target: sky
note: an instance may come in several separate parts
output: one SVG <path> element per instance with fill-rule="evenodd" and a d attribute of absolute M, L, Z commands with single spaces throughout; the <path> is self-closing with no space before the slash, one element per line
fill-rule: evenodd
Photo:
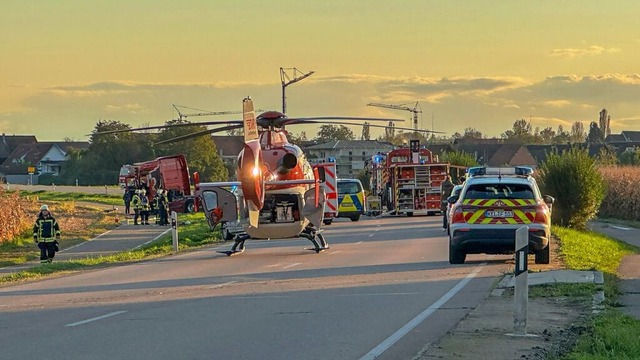
<path fill-rule="evenodd" d="M 633 0 L 590 1 L 404 0 L 269 0 L 180 0 L 109 0 L 5 1 L 0 21 L 0 133 L 36 136 L 39 141 L 87 141 L 99 120 L 115 120 L 135 126 L 160 125 L 179 116 L 172 104 L 209 111 L 240 111 L 243 97 L 251 96 L 257 109 L 282 111 L 281 67 L 290 79 L 312 71 L 313 75 L 286 87 L 287 115 L 292 117 L 333 116 L 368 116 L 406 119 L 396 126 L 412 127 L 412 112 L 368 106 L 371 102 L 420 108 L 419 128 L 451 134 L 473 128 L 490 137 L 499 136 L 521 118 L 531 122 L 532 127 L 570 130 L 572 123 L 582 121 L 586 130 L 605 107 L 611 117 L 611 132 L 640 129 L 640 2 Z M 287 129 L 314 138 L 318 127 L 298 124 Z M 240 114 L 210 117 L 188 117 L 191 122 L 238 119 Z M 372 129 L 373 137 L 383 132 Z M 358 136 L 360 127 L 351 127 Z"/>

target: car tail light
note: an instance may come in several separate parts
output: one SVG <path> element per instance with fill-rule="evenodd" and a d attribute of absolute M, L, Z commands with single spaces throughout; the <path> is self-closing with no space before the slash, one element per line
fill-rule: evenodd
<path fill-rule="evenodd" d="M 549 210 L 546 204 L 542 203 L 538 203 L 535 208 L 535 217 L 533 222 L 537 223 L 548 224 Z"/>
<path fill-rule="evenodd" d="M 454 207 L 453 212 L 451 218 L 451 223 L 464 223 L 465 221 L 462 209 L 462 207 L 457 206 L 459 207 Z"/>

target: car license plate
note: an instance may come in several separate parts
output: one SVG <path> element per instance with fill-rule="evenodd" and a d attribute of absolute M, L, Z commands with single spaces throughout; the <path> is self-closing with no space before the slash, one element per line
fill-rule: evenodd
<path fill-rule="evenodd" d="M 485 212 L 485 217 L 492 218 L 509 218 L 513 217 L 513 211 L 497 210 L 489 210 Z"/>

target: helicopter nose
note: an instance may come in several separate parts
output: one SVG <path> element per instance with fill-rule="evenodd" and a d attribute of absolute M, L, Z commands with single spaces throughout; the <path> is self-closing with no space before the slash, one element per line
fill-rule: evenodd
<path fill-rule="evenodd" d="M 297 156 L 291 153 L 286 153 L 278 162 L 278 166 L 277 170 L 279 174 L 286 174 L 294 168 L 297 164 Z"/>

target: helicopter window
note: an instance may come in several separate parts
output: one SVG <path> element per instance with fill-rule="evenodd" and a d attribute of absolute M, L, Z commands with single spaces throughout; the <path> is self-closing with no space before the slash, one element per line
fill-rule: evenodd
<path fill-rule="evenodd" d="M 202 196 L 204 201 L 204 205 L 206 210 L 210 210 L 214 209 L 219 206 L 218 205 L 218 197 L 216 192 L 210 191 L 204 191 Z"/>

